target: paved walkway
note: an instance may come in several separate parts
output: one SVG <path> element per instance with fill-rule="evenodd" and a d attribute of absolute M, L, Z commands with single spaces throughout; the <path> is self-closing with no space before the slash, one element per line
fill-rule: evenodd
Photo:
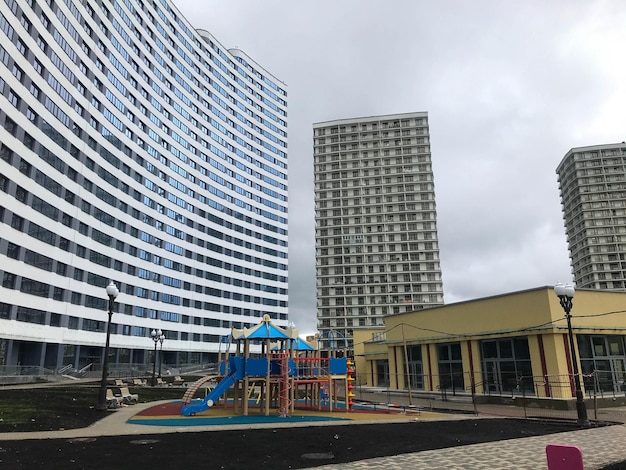
<path fill-rule="evenodd" d="M 396 469 L 432 470 L 441 469 L 476 470 L 489 469 L 539 470 L 547 468 L 545 450 L 546 444 L 557 444 L 576 445 L 582 449 L 586 470 L 598 470 L 609 464 L 626 460 L 626 425 L 611 426 L 539 436 L 463 446 L 372 459 L 343 464 L 324 465 L 316 468 L 325 470 Z M 60 431 L 0 433 L 0 440 L 45 439 L 64 439 L 87 437 L 209 431 L 217 431 L 234 428 L 232 426 L 186 426 L 182 427 L 162 426 L 145 426 L 129 424 L 127 420 L 143 409 L 153 406 L 160 402 L 153 402 L 126 407 L 110 412 L 108 416 L 86 428 Z M 276 424 L 246 425 L 246 428 L 274 428 Z M 481 419 L 456 416 L 444 415 L 444 419 Z M 336 421 L 314 424 L 317 425 L 339 425 Z M 291 423 L 285 423 L 286 428 L 294 425 Z M 345 425 L 359 425 L 354 423 L 346 422 Z M 310 426 L 311 422 L 299 424 Z"/>
<path fill-rule="evenodd" d="M 509 469 L 522 470 L 534 470 L 547 469 L 545 450 L 547 444 L 577 445 L 582 451 L 586 470 L 600 469 L 609 464 L 626 460 L 626 425 L 613 426 L 562 433 L 463 446 L 366 460 L 344 464 L 328 465 L 316 468 L 321 470 L 340 469 L 352 470 L 369 469 L 391 470 L 396 469 L 428 470 L 439 469 L 480 470 L 505 470 Z"/>

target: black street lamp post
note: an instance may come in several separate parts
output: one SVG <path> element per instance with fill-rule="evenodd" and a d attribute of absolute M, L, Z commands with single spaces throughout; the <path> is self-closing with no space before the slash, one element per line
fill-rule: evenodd
<path fill-rule="evenodd" d="M 153 365 L 152 382 L 152 386 L 156 386 L 156 368 L 157 350 L 157 346 L 160 340 L 160 336 L 162 335 L 162 331 L 159 329 L 158 331 L 153 329 L 151 333 L 151 337 L 154 342 L 154 350 Z"/>
<path fill-rule="evenodd" d="M 106 332 L 106 337 L 101 382 L 96 409 L 100 411 L 104 411 L 107 410 L 106 394 L 107 392 L 108 368 L 109 357 L 110 335 L 111 324 L 114 302 L 119 292 L 118 288 L 114 282 L 110 281 L 109 285 L 105 288 L 109 299 L 108 306 L 108 320 Z"/>
<path fill-rule="evenodd" d="M 571 322 L 571 312 L 575 290 L 571 284 L 565 285 L 559 283 L 555 285 L 554 290 L 560 301 L 560 304 L 564 310 L 567 323 L 569 341 L 575 386 L 576 404 L 578 423 L 584 426 L 589 426 L 586 405 L 584 401 L 579 374 L 578 364 Z"/>
<path fill-rule="evenodd" d="M 163 357 L 162 359 L 163 353 L 163 344 L 165 337 L 164 333 L 162 333 L 160 329 L 158 333 L 161 333 L 158 338 L 160 344 L 159 359 L 159 364 L 158 377 L 160 378 L 162 377 L 161 373 L 162 365 Z"/>

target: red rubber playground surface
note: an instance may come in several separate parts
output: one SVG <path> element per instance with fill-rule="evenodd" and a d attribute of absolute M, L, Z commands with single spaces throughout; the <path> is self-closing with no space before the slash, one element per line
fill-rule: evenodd
<path fill-rule="evenodd" d="M 327 410 L 296 409 L 294 413 L 286 417 L 280 416 L 278 410 L 272 409 L 269 416 L 265 416 L 263 410 L 257 407 L 250 407 L 248 416 L 235 415 L 233 407 L 217 406 L 191 417 L 181 416 L 180 411 L 183 405 L 181 401 L 176 401 L 154 405 L 138 413 L 127 421 L 132 424 L 152 426 L 192 426 L 282 423 L 365 420 L 405 420 L 409 417 L 418 417 L 427 419 L 440 418 L 444 415 L 416 410 L 389 407 L 377 408 L 370 406 L 355 405 L 351 411 L 335 410 L 331 412 Z"/>

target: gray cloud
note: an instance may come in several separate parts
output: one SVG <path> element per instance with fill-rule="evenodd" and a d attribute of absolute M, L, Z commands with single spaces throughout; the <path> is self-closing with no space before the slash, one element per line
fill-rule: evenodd
<path fill-rule="evenodd" d="M 535 287 L 571 279 L 555 169 L 569 148 L 624 140 L 623 111 L 626 99 L 626 68 L 619 59 L 626 44 L 626 33 L 621 30 L 626 18 L 621 1 L 558 0 L 550 2 L 461 1 L 432 2 L 405 0 L 382 2 L 372 0 L 232 1 L 176 0 L 176 4 L 195 27 L 211 31 L 225 47 L 238 46 L 288 85 L 290 113 L 289 144 L 290 172 L 290 317 L 301 331 L 315 331 L 314 209 L 313 204 L 312 123 L 339 118 L 416 111 L 429 111 L 445 301 L 451 302 Z"/>

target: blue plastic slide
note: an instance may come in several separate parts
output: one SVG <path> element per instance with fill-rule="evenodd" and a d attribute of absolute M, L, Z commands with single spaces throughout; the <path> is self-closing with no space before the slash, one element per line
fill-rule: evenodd
<path fill-rule="evenodd" d="M 182 407 L 180 414 L 186 416 L 191 416 L 195 414 L 209 409 L 226 391 L 237 380 L 235 371 L 233 371 L 221 380 L 217 385 L 205 398 L 202 402 L 189 404 Z"/>

